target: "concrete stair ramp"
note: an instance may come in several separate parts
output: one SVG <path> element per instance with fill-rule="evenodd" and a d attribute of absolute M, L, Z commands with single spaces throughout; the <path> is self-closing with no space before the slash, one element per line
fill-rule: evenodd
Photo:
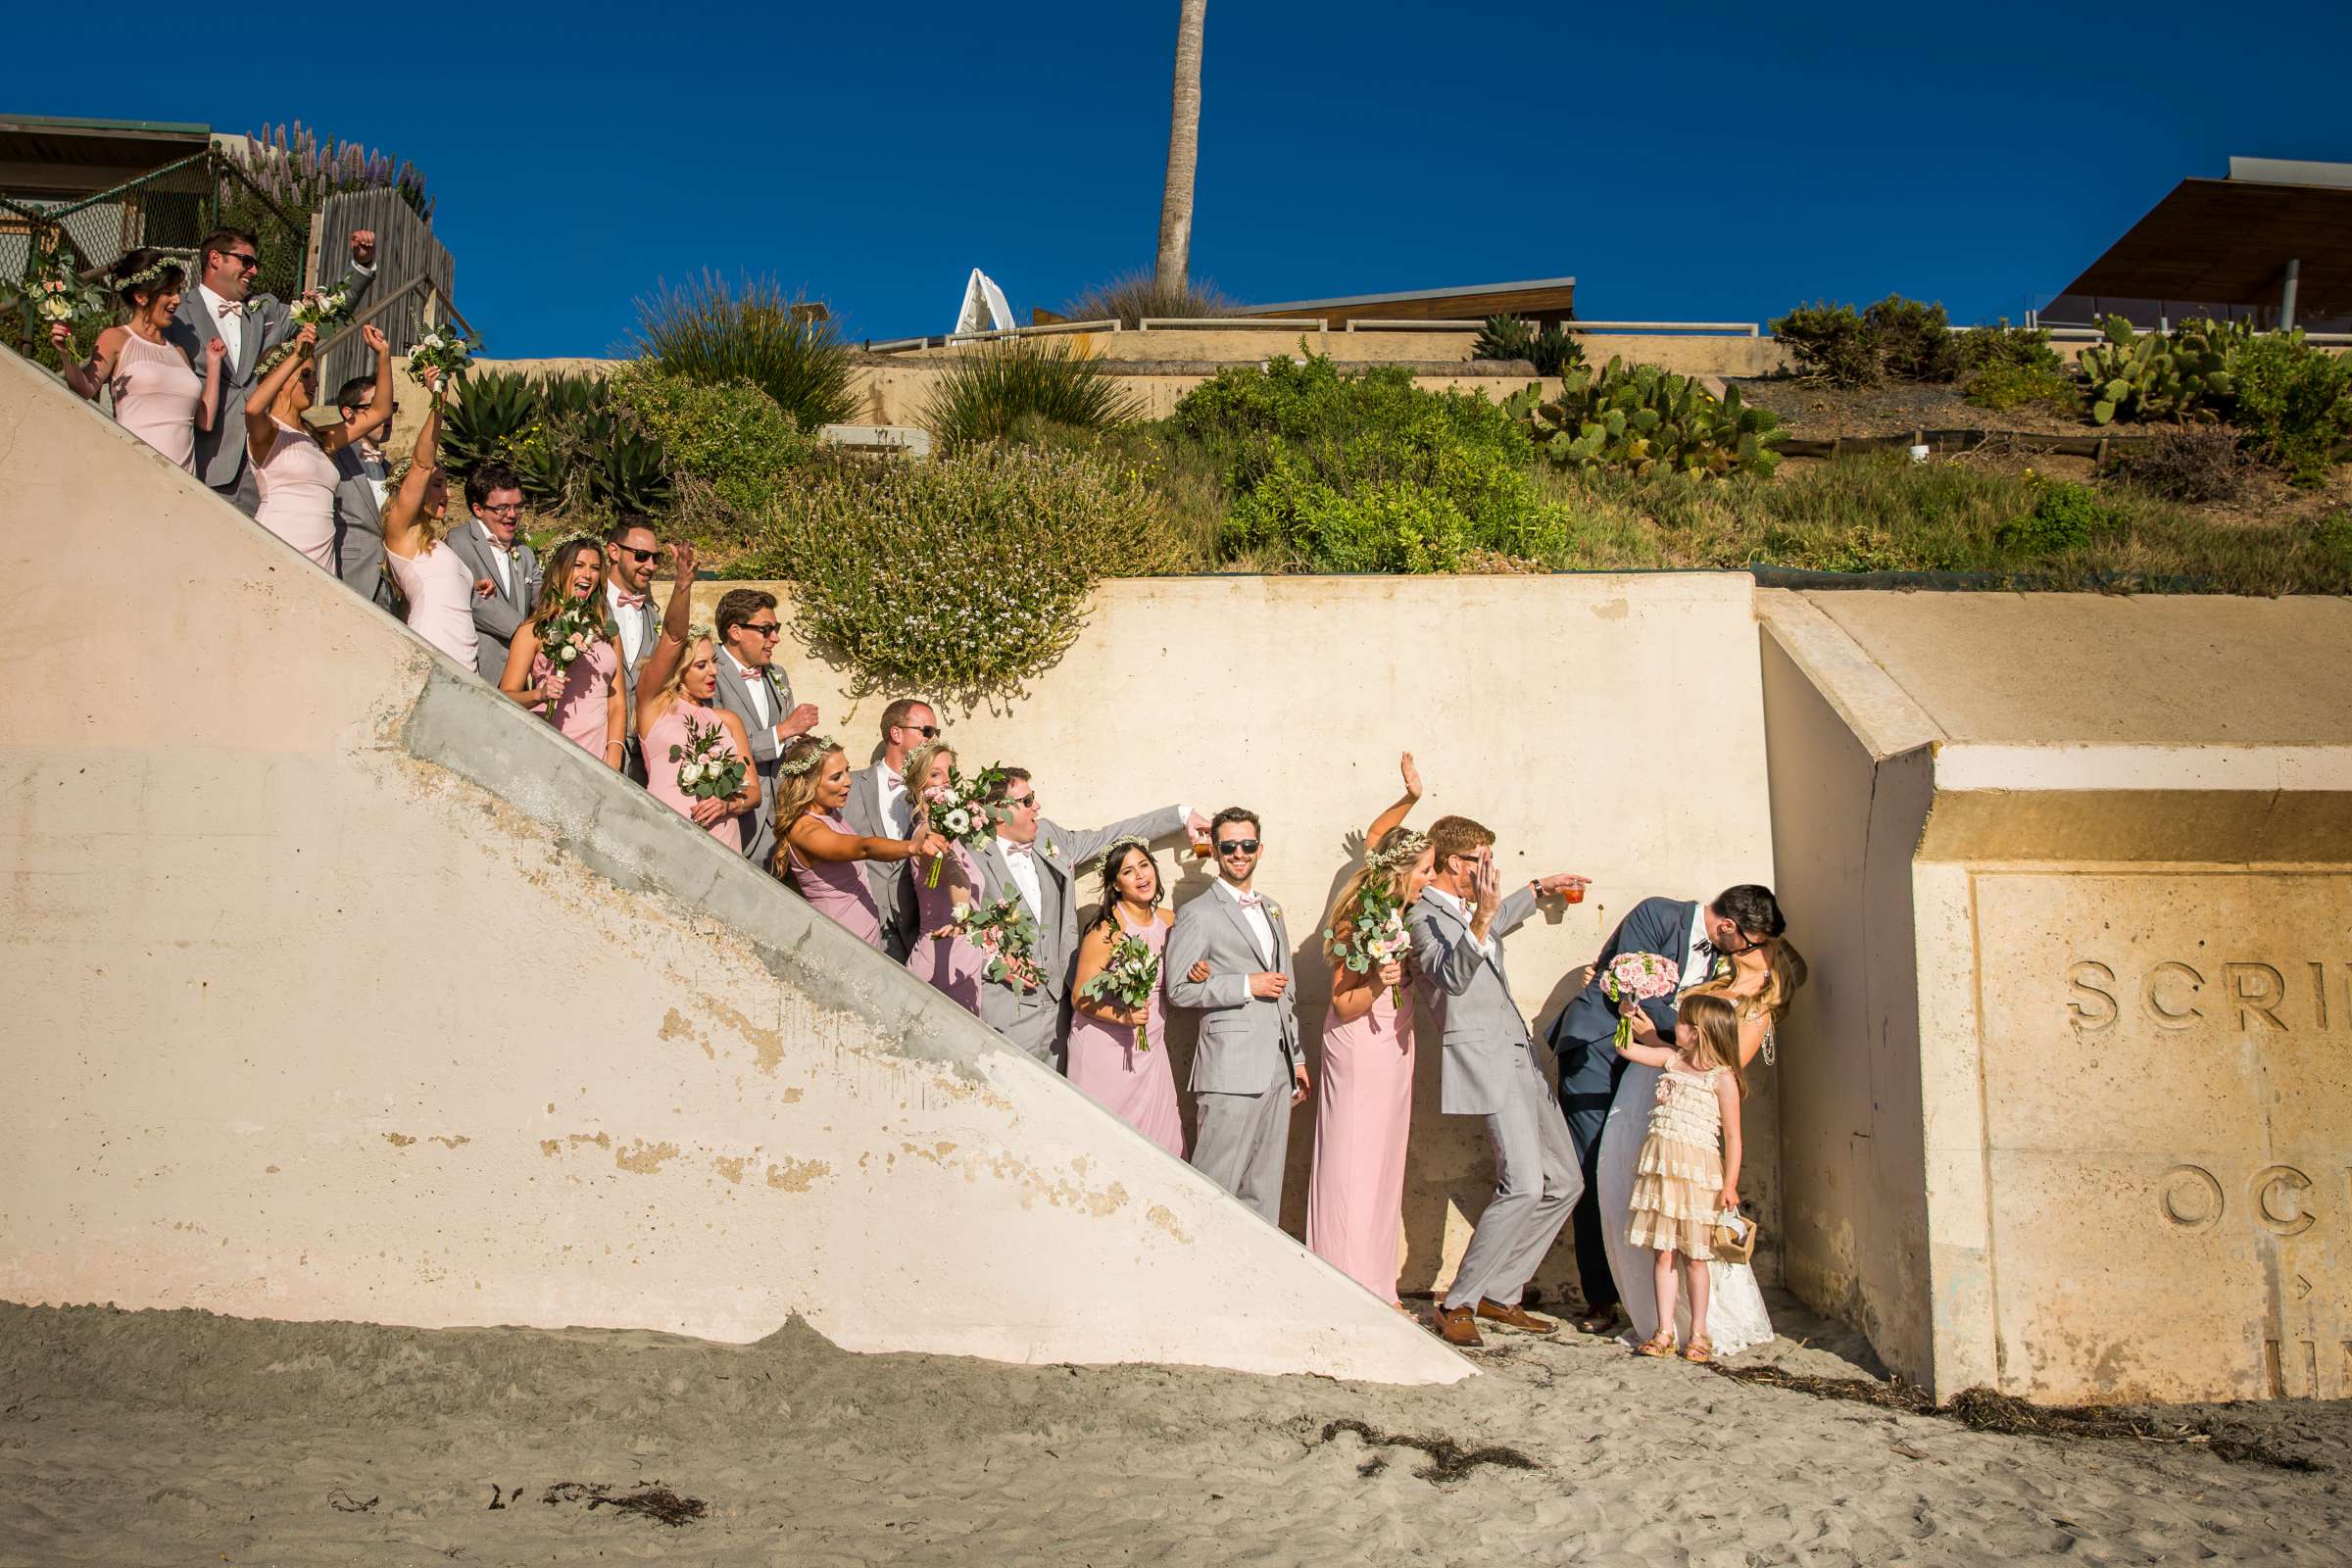
<path fill-rule="evenodd" d="M 966 1353 L 1019 1362 L 1163 1362 L 1408 1383 L 1458 1381 L 1471 1365 L 957 1009 L 380 613 L 18 357 L 0 354 L 0 642 L 19 686 L 7 731 L 0 986 L 12 1072 L 0 1149 L 0 1298 L 406 1324 L 626 1327 L 749 1342 L 799 1314 L 846 1348 Z"/>

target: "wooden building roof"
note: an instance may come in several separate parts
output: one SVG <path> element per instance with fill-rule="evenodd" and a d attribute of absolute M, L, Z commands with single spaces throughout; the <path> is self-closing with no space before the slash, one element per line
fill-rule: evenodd
<path fill-rule="evenodd" d="M 69 199 L 104 190 L 177 160 L 205 151 L 212 141 L 209 127 L 201 124 L 0 116 L 0 193 L 23 198 Z"/>
<path fill-rule="evenodd" d="M 1295 301 L 1246 307 L 1239 315 L 1259 318 L 1319 318 L 1336 326 L 1348 320 L 1432 320 L 1478 319 L 1508 313 L 1543 324 L 1573 319 L 1575 277 L 1550 278 Z"/>
<path fill-rule="evenodd" d="M 2299 261 L 2298 317 L 2352 316 L 2352 169 L 2342 165 L 2302 165 L 2233 159 L 2231 178 L 2185 178 L 2063 291 L 2066 296 L 2272 307 L 2279 302 L 2287 262 Z"/>

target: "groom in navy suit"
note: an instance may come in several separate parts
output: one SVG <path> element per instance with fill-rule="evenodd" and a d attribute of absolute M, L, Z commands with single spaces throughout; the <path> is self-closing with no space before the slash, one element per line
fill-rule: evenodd
<path fill-rule="evenodd" d="M 1623 954 L 1651 954 L 1676 962 L 1685 988 L 1712 976 L 1720 965 L 1780 934 L 1786 923 L 1770 888 L 1740 884 L 1725 891 L 1709 904 L 1650 897 L 1635 906 L 1611 933 L 1587 983 L 1553 1022 L 1547 1038 L 1559 1066 L 1559 1099 L 1584 1174 L 1585 1188 L 1572 1215 L 1578 1269 L 1589 1308 L 1578 1326 L 1588 1333 L 1604 1333 L 1614 1320 L 1621 1299 L 1607 1264 L 1605 1226 L 1624 1223 L 1625 1216 L 1599 1213 L 1597 1160 L 1602 1133 L 1625 1063 L 1612 1045 L 1619 1010 L 1601 989 L 1609 964 Z M 1670 997 L 1642 1002 L 1663 1039 L 1674 1038 L 1676 1002 Z"/>

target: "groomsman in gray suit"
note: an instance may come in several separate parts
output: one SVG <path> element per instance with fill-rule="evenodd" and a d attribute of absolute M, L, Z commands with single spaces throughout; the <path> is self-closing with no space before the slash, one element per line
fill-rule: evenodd
<path fill-rule="evenodd" d="M 385 571 L 381 517 L 389 472 L 385 453 L 373 434 L 338 449 L 332 456 L 338 476 L 334 496 L 334 544 L 339 575 L 346 584 L 389 612 L 395 606 L 394 589 Z M 339 389 L 336 400 L 338 413 L 349 423 L 373 407 L 376 381 L 371 375 L 352 378 Z"/>
<path fill-rule="evenodd" d="M 1538 899 L 1585 885 L 1584 878 L 1564 874 L 1538 880 L 1503 897 L 1493 855 L 1494 833 L 1467 818 L 1447 815 L 1431 828 L 1434 879 L 1407 914 L 1412 956 L 1442 1022 L 1442 1113 L 1484 1116 L 1496 1162 L 1496 1192 L 1480 1216 L 1453 1282 L 1436 1315 L 1436 1327 L 1448 1344 L 1480 1345 L 1479 1318 L 1529 1333 L 1551 1334 L 1558 1324 L 1530 1315 L 1518 1302 L 1585 1187 L 1581 1166 L 1551 1086 L 1534 1058 L 1530 1031 L 1510 991 L 1502 941 L 1534 912 Z"/>
<path fill-rule="evenodd" d="M 623 517 L 606 535 L 606 590 L 608 609 L 618 630 L 623 662 L 620 678 L 624 694 L 626 736 L 624 772 L 641 785 L 648 779 L 641 745 L 636 729 L 636 688 L 641 671 L 658 639 L 661 616 L 650 601 L 650 587 L 662 548 L 653 529 L 643 518 Z"/>
<path fill-rule="evenodd" d="M 1311 1087 L 1297 1020 L 1292 945 L 1281 908 L 1250 887 L 1262 848 L 1257 814 L 1237 806 L 1218 811 L 1209 828 L 1219 880 L 1178 911 L 1165 945 L 1163 964 L 1169 1002 L 1201 1013 L 1189 1086 L 1196 1098 L 1198 1127 L 1189 1162 L 1272 1224 L 1278 1224 L 1292 1110 L 1305 1100 Z M 1196 981 L 1200 963 L 1209 972 Z"/>
<path fill-rule="evenodd" d="M 1202 835 L 1208 824 L 1187 806 L 1173 806 L 1096 829 L 1069 829 L 1042 817 L 1039 796 L 1027 769 L 1007 766 L 999 802 L 1010 810 L 986 851 L 975 858 L 981 881 L 977 899 L 983 906 L 1008 896 L 1020 897 L 1039 928 L 1034 956 L 1046 982 L 1039 991 L 1023 992 L 1005 982 L 981 982 L 982 1019 L 1048 1066 L 1054 1066 L 1066 1027 L 1068 992 L 1079 945 L 1077 914 L 1080 896 L 1073 884 L 1080 867 L 1117 839 L 1133 836 L 1151 843 L 1184 834 Z"/>
<path fill-rule="evenodd" d="M 472 610 L 477 636 L 477 667 L 480 674 L 495 685 L 503 677 L 513 638 L 530 612 L 540 589 L 540 568 L 534 550 L 518 535 L 523 500 L 519 477 L 502 464 L 477 466 L 466 478 L 464 490 L 471 516 L 451 530 L 446 541 L 475 575 Z"/>
<path fill-rule="evenodd" d="M 789 679 L 773 661 L 782 630 L 775 596 L 758 590 L 735 589 L 721 597 L 715 611 L 715 626 L 719 645 L 715 701 L 742 719 L 760 783 L 760 801 L 747 826 L 745 856 L 756 864 L 771 871 L 777 841 L 774 816 L 777 798 L 777 766 L 784 742 L 814 729 L 819 715 L 813 705 L 795 705 Z"/>
<path fill-rule="evenodd" d="M 264 355 L 295 334 L 287 303 L 252 289 L 259 268 L 258 241 L 250 231 L 224 227 L 207 236 L 200 247 L 201 282 L 185 294 L 166 336 L 199 367 L 206 365 L 206 342 L 218 337 L 227 344 L 214 416 L 209 428 L 200 423 L 195 433 L 194 471 L 204 482 L 251 515 L 258 511 L 259 491 L 248 455 L 244 409 L 257 381 L 257 366 Z M 356 306 L 373 279 L 376 235 L 370 230 L 358 230 L 350 237 L 351 264 L 341 283 Z"/>
<path fill-rule="evenodd" d="M 912 805 L 904 771 L 908 754 L 940 734 L 935 710 L 918 698 L 901 698 L 891 703 L 881 715 L 882 754 L 875 762 L 851 774 L 851 793 L 843 812 L 853 831 L 863 836 L 910 838 Z M 917 913 L 909 861 L 867 860 L 863 868 L 880 914 L 884 951 L 903 963 L 914 945 Z"/>

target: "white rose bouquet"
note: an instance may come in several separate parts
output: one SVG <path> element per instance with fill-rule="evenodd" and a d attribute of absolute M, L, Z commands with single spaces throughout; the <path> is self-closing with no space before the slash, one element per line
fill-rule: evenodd
<path fill-rule="evenodd" d="M 1009 815 L 1008 809 L 986 799 L 1002 785 L 1004 776 L 1001 768 L 992 764 L 968 779 L 951 765 L 948 783 L 920 792 L 931 829 L 948 839 L 975 851 L 985 847 L 997 823 Z M 940 862 L 934 859 L 926 884 L 935 890 L 939 884 Z"/>
<path fill-rule="evenodd" d="M 469 338 L 453 325 L 430 329 L 409 350 L 409 372 L 413 379 L 430 388 L 436 400 L 446 398 L 451 390 L 470 369 L 473 356 L 481 346 L 479 338 Z M 438 371 L 438 378 L 429 382 L 423 372 L 427 369 Z"/>
<path fill-rule="evenodd" d="M 1078 995 L 1083 998 L 1146 1011 L 1146 1017 L 1135 1026 L 1136 1047 L 1140 1053 L 1150 1051 L 1148 1006 L 1159 984 L 1160 957 L 1143 938 L 1122 933 L 1114 939 L 1106 965 L 1080 988 Z"/>
<path fill-rule="evenodd" d="M 540 651 L 534 662 L 534 673 L 540 686 L 564 685 L 577 662 L 591 657 L 594 647 L 612 633 L 601 589 L 572 602 L 551 617 L 540 627 Z M 543 706 L 552 719 L 554 704 L 551 699 Z"/>
<path fill-rule="evenodd" d="M 41 275 L 23 281 L 19 291 L 24 313 L 45 326 L 61 323 L 69 325 L 109 315 L 111 302 L 104 289 L 83 281 L 65 262 L 63 256 L 53 256 Z"/>
<path fill-rule="evenodd" d="M 745 760 L 735 753 L 721 723 L 715 718 L 707 726 L 698 727 L 690 715 L 685 720 L 687 743 L 669 747 L 668 760 L 678 765 L 677 786 L 688 799 L 726 799 L 741 791 L 748 770 Z"/>
<path fill-rule="evenodd" d="M 340 286 L 329 290 L 308 290 L 289 307 L 289 325 L 296 330 L 306 325 L 317 327 L 318 338 L 322 340 L 350 322 L 353 313 L 348 289 Z M 264 357 L 256 367 L 256 377 L 265 375 L 296 351 L 297 345 L 291 337 Z"/>

